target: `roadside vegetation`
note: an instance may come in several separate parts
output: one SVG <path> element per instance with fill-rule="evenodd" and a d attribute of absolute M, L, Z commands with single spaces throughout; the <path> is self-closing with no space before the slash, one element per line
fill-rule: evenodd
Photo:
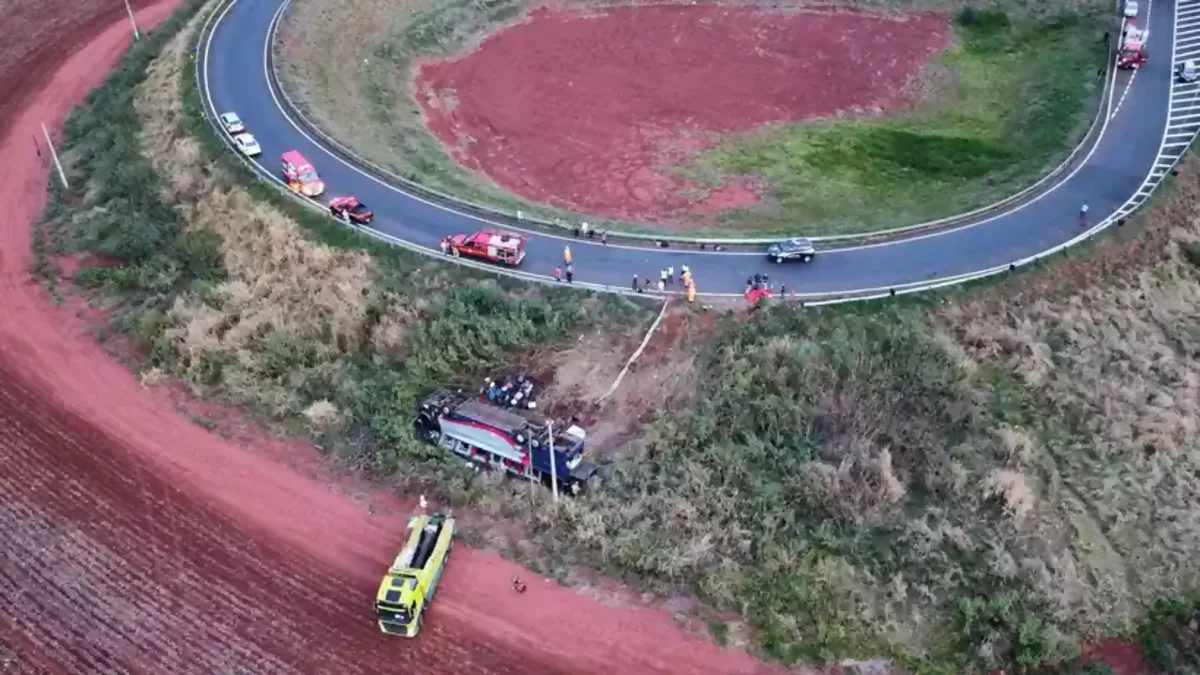
<path fill-rule="evenodd" d="M 606 225 L 644 231 L 684 226 L 690 232 L 732 233 L 737 231 L 835 233 L 882 229 L 947 216 L 996 201 L 1030 184 L 1063 160 L 1091 124 L 1103 87 L 1097 72 L 1105 63 L 1103 36 L 1112 20 L 1110 4 L 1091 2 L 1029 5 L 999 3 L 977 11 L 964 3 L 938 3 L 933 9 L 955 13 L 955 43 L 910 83 L 911 93 L 920 102 L 909 112 L 881 119 L 819 121 L 771 128 L 728 138 L 678 171 L 701 188 L 717 187 L 730 177 L 757 176 L 764 186 L 764 203 L 691 222 Z M 332 0 L 315 0 L 294 5 L 281 25 L 276 47 L 282 85 L 312 121 L 371 161 L 409 179 L 474 201 L 552 218 L 571 215 L 520 199 L 456 164 L 427 129 L 410 87 L 412 68 L 421 59 L 468 53 L 487 35 L 523 14 L 530 4 L 517 0 L 480 3 L 463 0 L 368 0 L 355 13 L 346 13 Z M 923 9 L 929 5 L 918 2 L 885 9 Z M 881 3 L 860 3 L 878 9 Z"/>
<path fill-rule="evenodd" d="M 200 394 L 238 403 L 296 433 L 307 434 L 349 463 L 489 516 L 520 524 L 525 535 L 501 543 L 530 566 L 570 581 L 589 569 L 665 594 L 693 594 L 721 613 L 707 617 L 718 640 L 752 639 L 771 657 L 794 663 L 891 656 L 909 673 L 980 673 L 997 666 L 1099 675 L 1102 666 L 1074 661 L 1081 641 L 1108 635 L 1131 635 L 1166 673 L 1192 673 L 1197 665 L 1200 486 L 1195 421 L 1200 398 L 1200 172 L 1186 165 L 1171 194 L 1112 238 L 1046 268 L 967 293 L 822 311 L 773 306 L 748 316 L 702 312 L 673 314 L 616 396 L 604 400 L 606 385 L 621 367 L 623 336 L 645 330 L 653 310 L 616 299 L 510 283 L 372 245 L 248 181 L 202 121 L 187 53 L 195 26 L 179 16 L 134 47 L 109 82 L 69 119 L 64 155 L 73 191 L 58 189 L 35 239 L 39 272 L 53 284 L 66 260 L 83 263 L 72 279 L 109 311 L 114 327 L 144 351 L 144 378 L 176 377 Z M 590 428 L 612 428 L 590 436 L 610 457 L 596 492 L 557 506 L 527 497 L 527 487 L 473 474 L 411 437 L 412 404 L 424 389 L 463 377 L 469 383 L 519 363 L 553 379 L 547 394 L 568 399 Z"/>

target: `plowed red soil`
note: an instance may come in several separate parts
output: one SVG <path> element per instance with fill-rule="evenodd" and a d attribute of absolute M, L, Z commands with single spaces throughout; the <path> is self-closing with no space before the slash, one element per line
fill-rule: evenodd
<path fill-rule="evenodd" d="M 0 24 L 0 94 L 0 134 L 4 133 L 22 105 L 41 90 L 46 80 L 69 55 L 72 47 L 83 44 L 109 25 L 127 16 L 123 2 L 108 0 L 0 0 L 0 14 L 5 18 Z M 152 4 L 153 0 L 130 0 L 135 9 Z M 38 52 L 30 58 L 33 48 Z"/>
<path fill-rule="evenodd" d="M 750 657 L 679 633 L 664 612 L 609 607 L 539 578 L 497 557 L 457 546 L 420 639 L 409 641 L 381 636 L 368 611 L 379 576 L 395 553 L 407 504 L 395 498 L 382 516 L 339 483 L 312 479 L 317 455 L 311 448 L 290 447 L 287 461 L 269 452 L 250 452 L 225 442 L 176 414 L 173 398 L 139 384 L 130 373 L 104 354 L 71 311 L 54 307 L 30 275 L 30 224 L 44 203 L 48 165 L 35 154 L 30 138 L 42 120 L 57 128 L 70 107 L 100 82 L 129 41 L 128 25 L 119 22 L 73 53 L 15 119 L 0 144 L 6 170 L 0 194 L 0 371 L 0 673 L 368 673 L 667 673 L 768 673 Z M 180 0 L 164 0 L 138 13 L 145 27 L 163 20 Z M 515 573 L 528 581 L 528 592 L 518 596 L 508 586 Z"/>
<path fill-rule="evenodd" d="M 947 45 L 948 26 L 944 17 L 920 13 L 897 20 L 847 11 L 767 11 L 746 7 L 661 5 L 612 7 L 589 12 L 542 8 L 531 13 L 526 20 L 487 39 L 475 52 L 456 60 L 421 64 L 413 83 L 429 127 L 460 163 L 487 176 L 505 189 L 532 200 L 590 214 L 623 218 L 662 218 L 685 212 L 712 212 L 753 204 L 759 197 L 745 180 L 705 193 L 682 181 L 670 171 L 722 134 L 749 131 L 767 124 L 826 117 L 849 111 L 878 113 L 905 104 L 904 87 L 924 61 Z"/>

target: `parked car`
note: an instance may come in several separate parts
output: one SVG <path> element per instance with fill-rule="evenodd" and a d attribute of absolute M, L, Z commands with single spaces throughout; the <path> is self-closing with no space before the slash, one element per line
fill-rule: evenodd
<path fill-rule="evenodd" d="M 334 198 L 330 203 L 330 211 L 332 215 L 338 218 L 347 218 L 352 221 L 359 224 L 369 224 L 373 219 L 373 214 L 368 207 L 353 196 Z"/>
<path fill-rule="evenodd" d="M 250 133 L 241 133 L 234 136 L 234 142 L 238 149 L 247 157 L 254 157 L 260 155 L 262 151 L 255 138 Z"/>
<path fill-rule="evenodd" d="M 1190 59 L 1185 61 L 1176 68 L 1176 75 L 1179 80 L 1183 82 L 1195 82 L 1200 75 L 1200 71 L 1195 60 Z"/>
<path fill-rule="evenodd" d="M 802 238 L 794 238 L 771 244 L 767 249 L 767 257 L 777 263 L 782 263 L 786 261 L 798 260 L 804 262 L 809 262 L 815 257 L 816 251 L 810 240 Z"/>
<path fill-rule="evenodd" d="M 220 114 L 219 119 L 222 126 L 229 134 L 237 134 L 245 131 L 245 126 L 236 113 L 230 112 Z"/>
<path fill-rule="evenodd" d="M 1138 15 L 1139 9 L 1139 4 L 1137 0 L 1126 0 L 1124 7 L 1124 15 L 1126 18 L 1133 19 Z"/>

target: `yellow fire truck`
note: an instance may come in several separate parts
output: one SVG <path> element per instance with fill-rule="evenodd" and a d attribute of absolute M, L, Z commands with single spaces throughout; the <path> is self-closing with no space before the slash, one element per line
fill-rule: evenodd
<path fill-rule="evenodd" d="M 397 556 L 380 584 L 374 606 L 380 628 L 384 633 L 414 638 L 419 630 L 422 613 L 432 600 L 451 548 L 456 526 L 455 521 L 450 515 L 438 513 L 427 515 L 422 511 L 410 518 L 406 543 Z"/>

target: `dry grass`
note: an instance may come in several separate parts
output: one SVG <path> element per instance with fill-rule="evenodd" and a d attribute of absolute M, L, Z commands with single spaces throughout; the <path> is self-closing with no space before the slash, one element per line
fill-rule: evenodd
<path fill-rule="evenodd" d="M 625 364 L 644 338 L 648 325 L 624 335 L 606 329 L 578 336 L 575 343 L 540 360 L 550 382 L 542 397 L 551 402 L 571 402 L 566 412 L 588 428 L 589 442 L 611 454 L 626 455 L 632 450 L 644 424 L 658 413 L 685 408 L 695 391 L 696 356 L 711 334 L 712 323 L 707 316 L 693 313 L 683 306 L 670 309 L 643 352 L 611 396 L 604 398 Z"/>
<path fill-rule="evenodd" d="M 382 64 L 371 65 L 372 52 L 396 27 L 411 19 L 413 15 L 433 5 L 433 0 L 359 0 L 349 12 L 345 3 L 334 0 L 309 0 L 293 4 L 279 29 L 277 46 L 280 74 L 294 98 L 320 126 L 334 131 L 337 137 L 360 149 L 370 148 L 375 137 L 384 138 L 368 109 L 363 84 L 370 69 L 381 68 Z M 420 116 L 415 103 L 407 102 L 408 109 L 397 109 L 397 117 Z"/>
<path fill-rule="evenodd" d="M 309 356 L 315 368 L 334 367 L 335 357 L 356 350 L 364 337 L 394 352 L 403 349 L 403 322 L 414 316 L 394 307 L 376 329 L 368 324 L 368 304 L 374 278 L 373 261 L 364 253 L 335 250 L 307 239 L 298 225 L 273 207 L 255 199 L 220 171 L 204 163 L 198 141 L 181 130 L 180 70 L 187 65 L 186 50 L 196 23 L 178 35 L 151 65 L 134 101 L 143 124 L 141 139 L 144 151 L 167 181 L 163 199 L 181 211 L 188 228 L 219 235 L 221 256 L 229 278 L 214 288 L 183 294 L 166 315 L 166 336 L 173 349 L 184 356 L 175 374 L 194 384 L 210 381 L 213 369 L 220 367 L 227 392 L 256 392 L 254 402 L 277 414 L 304 407 L 294 382 L 272 365 L 271 350 L 316 346 Z M 329 412 L 317 410 L 313 422 L 328 421 Z"/>
<path fill-rule="evenodd" d="M 1190 166 L 1179 176 L 1174 193 L 1147 213 L 1143 232 L 1100 243 L 1089 258 L 1065 261 L 1031 279 L 1018 291 L 998 289 L 946 308 L 935 317 L 949 342 L 976 367 L 999 367 L 1017 376 L 1047 402 L 1047 448 L 1026 433 L 1001 432 L 1015 462 L 1039 466 L 1059 513 L 1054 527 L 1069 526 L 1069 547 L 1059 554 L 1057 569 L 1033 570 L 1040 586 L 1061 596 L 1063 610 L 1073 605 L 1085 625 L 1127 619 L 1143 600 L 1160 591 L 1193 588 L 1200 578 L 1200 449 L 1197 432 L 1200 395 L 1200 276 L 1182 248 L 1200 240 L 1200 173 Z M 1024 496 L 1030 486 L 1013 476 L 997 474 L 992 486 L 1015 514 L 1046 510 Z"/>

